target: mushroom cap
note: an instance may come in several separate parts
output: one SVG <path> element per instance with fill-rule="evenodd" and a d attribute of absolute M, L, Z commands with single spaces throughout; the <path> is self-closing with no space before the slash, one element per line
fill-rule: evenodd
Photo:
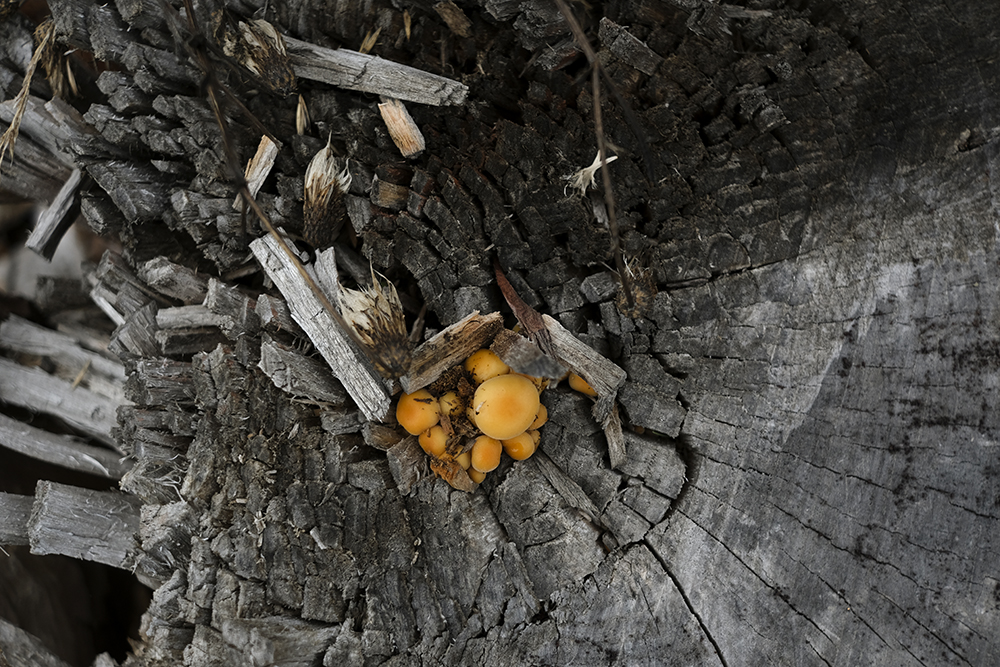
<path fill-rule="evenodd" d="M 496 469 L 500 462 L 501 455 L 503 448 L 500 441 L 485 435 L 478 437 L 475 441 L 471 450 L 471 467 L 482 473 L 486 473 Z"/>
<path fill-rule="evenodd" d="M 597 391 L 582 377 L 575 373 L 570 373 L 568 379 L 568 383 L 571 388 L 590 397 L 597 397 Z"/>
<path fill-rule="evenodd" d="M 410 394 L 402 394 L 397 404 L 396 415 L 397 421 L 410 435 L 419 435 L 438 423 L 440 416 L 440 408 L 438 400 L 426 390 L 422 389 Z"/>
<path fill-rule="evenodd" d="M 538 412 L 536 415 L 535 419 L 529 427 L 530 430 L 536 430 L 538 429 L 547 422 L 547 409 L 544 404 L 540 404 Z"/>
<path fill-rule="evenodd" d="M 468 470 L 471 465 L 471 454 L 467 451 L 459 455 L 454 459 L 463 469 Z"/>
<path fill-rule="evenodd" d="M 482 348 L 470 355 L 464 362 L 464 367 L 473 377 L 473 382 L 478 385 L 487 380 L 510 372 L 510 368 L 492 351 L 488 349 Z"/>
<path fill-rule="evenodd" d="M 507 374 L 494 377 L 482 383 L 476 391 L 473 400 L 473 407 L 475 414 L 475 424 L 483 434 L 499 440 L 509 439 L 524 432 L 534 421 L 538 412 L 540 403 L 538 393 L 533 383 L 523 375 Z"/>
<path fill-rule="evenodd" d="M 520 461 L 528 458 L 536 451 L 537 445 L 537 441 L 533 434 L 537 434 L 537 431 L 526 431 L 510 439 L 504 440 L 502 444 L 504 450 L 512 459 Z"/>
<path fill-rule="evenodd" d="M 480 485 L 484 480 L 487 474 L 481 472 L 477 470 L 473 467 L 470 467 L 467 472 L 472 481 Z"/>
<path fill-rule="evenodd" d="M 448 391 L 440 397 L 439 401 L 441 414 L 447 415 L 452 419 L 459 415 L 461 410 L 466 406 L 456 391 Z"/>
<path fill-rule="evenodd" d="M 441 425 L 437 425 L 420 434 L 417 441 L 427 454 L 437 457 L 441 457 L 444 453 L 446 449 L 447 437 Z"/>

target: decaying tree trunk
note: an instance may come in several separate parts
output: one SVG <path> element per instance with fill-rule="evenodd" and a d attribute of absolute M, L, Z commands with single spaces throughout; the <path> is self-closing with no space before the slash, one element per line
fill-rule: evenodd
<path fill-rule="evenodd" d="M 342 273 L 364 284 L 371 265 L 397 285 L 412 324 L 425 303 L 429 334 L 503 303 L 490 266 L 496 256 L 519 295 L 626 371 L 616 408 L 624 424 L 624 456 L 612 455 L 589 398 L 558 387 L 542 394 L 550 416 L 536 457 L 503 465 L 470 494 L 430 475 L 421 450 L 395 430 L 378 391 L 363 401 L 350 381 L 336 382 L 290 298 L 264 277 L 257 220 L 235 207 L 221 133 L 205 96 L 208 79 L 189 55 L 203 42 L 177 13 L 154 1 L 50 1 L 59 42 L 107 64 L 97 76 L 76 64 L 82 97 L 50 101 L 39 77 L 1 187 L 79 212 L 90 227 L 123 243 L 88 274 L 87 293 L 116 327 L 109 346 L 123 366 L 62 341 L 32 354 L 46 358 L 65 347 L 66 368 L 91 368 L 82 410 L 43 406 L 91 442 L 76 460 L 70 453 L 79 440 L 4 425 L 0 440 L 65 465 L 99 466 L 126 496 L 41 483 L 35 496 L 0 496 L 1 535 L 13 542 L 129 568 L 155 591 L 131 665 L 674 664 L 681 665 L 994 664 L 1000 655 L 1000 469 L 997 464 L 1000 299 L 996 186 L 999 70 L 994 55 L 1000 11 L 996 4 L 760 0 L 730 6 L 701 0 L 621 0 L 575 9 L 621 98 L 602 83 L 603 130 L 618 159 L 609 164 L 622 244 L 638 297 L 630 310 L 614 272 L 604 195 L 569 182 L 597 153 L 589 70 L 556 5 L 546 0 L 421 3 L 236 1 L 226 4 L 236 17 L 259 13 L 286 35 L 312 126 L 296 134 L 297 98 L 274 95 L 213 53 L 215 73 L 281 143 L 257 197 L 272 221 L 294 237 L 302 233 L 302 178 L 310 158 L 330 141 L 353 175 L 336 257 Z M 9 319 L 1 331 L 0 400 L 25 400 L 12 382 L 69 394 L 73 372 L 24 367 L 13 333 L 30 325 Z M 8 101 L 17 93 L 30 53 L 31 23 L 17 13 L 0 24 L 0 84 Z M 378 112 L 382 98 L 401 98 L 426 141 L 425 152 L 404 160 Z M 222 110 L 240 161 L 253 157 L 262 133 L 231 103 Z M 352 49 L 377 28 L 376 59 L 333 49 Z M 210 32 L 210 7 L 196 3 L 200 31 Z M 108 446 L 121 449 L 129 465 L 118 468 Z"/>

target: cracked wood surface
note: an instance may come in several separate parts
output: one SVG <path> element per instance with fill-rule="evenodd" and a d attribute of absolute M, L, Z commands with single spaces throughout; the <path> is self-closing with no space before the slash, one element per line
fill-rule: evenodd
<path fill-rule="evenodd" d="M 131 372 L 123 438 L 137 465 L 124 487 L 143 501 L 137 573 L 160 584 L 142 624 L 146 651 L 128 664 L 243 665 L 252 660 L 339 664 L 914 664 L 992 665 L 1000 654 L 1000 591 L 996 392 L 999 234 L 995 225 L 996 115 L 998 9 L 968 0 L 941 7 L 847 1 L 836 8 L 766 1 L 754 12 L 696 2 L 629 2 L 598 8 L 587 18 L 609 72 L 641 121 L 655 164 L 643 165 L 635 135 L 611 100 L 604 100 L 605 133 L 621 149 L 612 167 L 624 246 L 635 271 L 649 270 L 655 293 L 642 317 L 622 316 L 597 194 L 567 196 L 566 178 L 594 159 L 590 93 L 557 65 L 577 52 L 550 2 L 468 2 L 469 37 L 454 35 L 436 12 L 416 12 L 408 40 L 398 11 L 383 2 L 381 57 L 441 75 L 460 70 L 469 91 L 466 106 L 410 109 L 428 141 L 424 155 L 402 166 L 371 101 L 348 92 L 302 87 L 320 124 L 316 136 L 292 137 L 294 105 L 257 96 L 248 101 L 286 144 L 260 197 L 277 224 L 301 230 L 297 194 L 304 165 L 331 133 L 353 170 L 347 214 L 365 257 L 400 286 L 411 321 L 425 302 L 433 329 L 444 329 L 474 311 L 500 310 L 490 268 L 493 252 L 521 298 L 625 370 L 618 396 L 625 427 L 613 461 L 590 400 L 563 387 L 542 394 L 549 414 L 538 459 L 503 464 L 472 494 L 456 492 L 420 469 L 418 448 L 363 427 L 354 407 L 306 405 L 261 373 L 261 326 L 288 350 L 306 344 L 280 299 L 248 265 L 244 229 L 220 174 L 217 133 L 189 66 L 176 60 L 158 21 L 138 11 L 121 47 L 109 48 L 115 6 L 92 7 L 52 1 L 68 42 L 114 56 L 122 67 L 102 80 L 111 94 L 85 114 L 108 144 L 150 157 L 149 166 L 100 158 L 93 143 L 78 156 L 97 184 L 81 208 L 92 227 L 119 229 L 136 265 L 165 254 L 193 274 L 217 277 L 215 307 L 228 323 L 213 335 L 178 340 L 150 333 L 159 312 L 178 307 L 181 293 L 144 284 L 110 259 L 93 290 L 122 327 L 115 338 Z M 302 40 L 347 46 L 368 28 L 360 3 L 344 2 L 320 18 L 291 2 L 271 10 L 278 26 Z M 128 193 L 128 175 L 154 169 L 162 187 Z M 231 117 L 243 158 L 260 139 Z M 391 202 L 372 182 L 393 185 Z"/>

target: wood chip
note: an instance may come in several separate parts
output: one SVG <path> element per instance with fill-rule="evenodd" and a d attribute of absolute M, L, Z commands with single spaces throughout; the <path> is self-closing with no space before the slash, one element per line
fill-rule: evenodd
<path fill-rule="evenodd" d="M 425 140 L 417 125 L 401 101 L 397 99 L 390 99 L 379 104 L 379 110 L 386 125 L 391 138 L 404 157 L 408 158 L 416 156 L 425 149 Z"/>
<path fill-rule="evenodd" d="M 28 525 L 28 531 L 31 553 L 38 555 L 57 554 L 100 563 L 129 570 L 135 562 L 138 546 L 136 539 L 140 522 L 140 503 L 137 498 L 116 492 L 103 492 L 69 486 L 43 480 L 38 482 L 34 504 Z"/>
<path fill-rule="evenodd" d="M 12 451 L 64 468 L 115 480 L 119 480 L 130 468 L 130 464 L 123 463 L 121 455 L 104 448 L 95 447 L 82 442 L 74 437 L 51 433 L 0 414 L 0 445 Z M 0 544 L 8 543 L 0 540 Z"/>
<path fill-rule="evenodd" d="M 275 386 L 292 396 L 320 404 L 339 406 L 346 400 L 346 395 L 342 386 L 336 381 L 329 367 L 318 360 L 306 356 L 287 346 L 281 344 L 265 335 L 261 343 L 259 367 L 271 379 Z"/>
<path fill-rule="evenodd" d="M 265 135 L 261 137 L 256 153 L 248 162 L 245 172 L 247 186 L 252 195 L 256 196 L 271 170 L 275 160 L 281 148 L 281 144 L 273 141 Z M 241 210 L 243 206 L 242 196 L 238 194 L 233 203 L 233 210 Z"/>
<path fill-rule="evenodd" d="M 54 377 L 37 368 L 28 368 L 6 359 L 0 359 L 0 400 L 27 409 L 48 414 L 61 419 L 72 426 L 110 446 L 116 446 L 112 431 L 116 424 L 116 414 L 119 403 L 81 387 L 74 389 L 71 382 Z"/>
<path fill-rule="evenodd" d="M 471 31 L 472 23 L 460 7 L 450 0 L 445 0 L 434 5 L 433 8 L 444 21 L 452 32 L 461 37 L 466 38 L 471 36 Z"/>
<path fill-rule="evenodd" d="M 25 245 L 30 249 L 46 259 L 51 260 L 61 240 L 74 221 L 78 212 L 77 199 L 77 190 L 82 180 L 82 172 L 78 169 L 74 169 L 48 208 L 41 213 L 34 228 Z"/>

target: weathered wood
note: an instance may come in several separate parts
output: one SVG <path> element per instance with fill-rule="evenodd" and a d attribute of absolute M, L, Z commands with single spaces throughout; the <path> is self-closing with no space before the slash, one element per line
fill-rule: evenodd
<path fill-rule="evenodd" d="M 36 667 L 69 667 L 69 664 L 52 653 L 40 639 L 18 627 L 6 619 L 0 618 L 0 644 L 3 648 L 3 657 L 5 662 L 13 667 L 29 666 Z"/>
<path fill-rule="evenodd" d="M 130 262 L 161 255 L 217 269 L 219 304 L 238 337 L 195 360 L 182 402 L 127 409 L 121 420 L 136 423 L 131 444 L 151 461 L 175 452 L 198 535 L 171 548 L 168 522 L 187 527 L 183 513 L 165 509 L 148 536 L 157 589 L 143 624 L 144 650 L 129 660 L 137 666 L 250 664 L 282 644 L 283 619 L 318 624 L 300 654 L 328 664 L 874 664 L 992 664 L 998 652 L 995 409 L 996 352 L 990 323 L 998 320 L 995 206 L 988 176 L 997 172 L 992 98 L 1000 79 L 993 53 L 996 4 L 955 0 L 943 12 L 932 3 L 766 2 L 751 8 L 694 0 L 620 2 L 572 9 L 603 48 L 597 57 L 618 92 L 601 81 L 602 130 L 617 154 L 610 183 L 635 298 L 630 308 L 614 277 L 602 187 L 574 197 L 565 179 L 593 161 L 595 99 L 558 7 L 546 0 L 465 2 L 449 21 L 427 6 L 403 12 L 390 2 L 268 3 L 267 16 L 283 33 L 324 44 L 355 44 L 367 30 L 382 28 L 373 52 L 423 71 L 459 72 L 472 84 L 467 103 L 442 113 L 410 107 L 429 144 L 406 178 L 384 178 L 399 158 L 370 97 L 300 79 L 318 136 L 294 137 L 294 100 L 276 100 L 219 63 L 219 73 L 286 145 L 258 196 L 288 230 L 298 230 L 301 171 L 326 137 L 350 161 L 358 186 L 346 201 L 358 249 L 398 286 L 434 327 L 501 307 L 487 265 L 497 254 L 523 299 L 627 374 L 612 373 L 598 409 L 610 431 L 602 436 L 589 399 L 559 386 L 542 394 L 549 411 L 538 459 L 500 465 L 473 494 L 456 493 L 439 480 L 408 477 L 426 457 L 418 450 L 382 453 L 364 442 L 390 442 L 353 408 L 316 411 L 289 398 L 256 369 L 259 334 L 239 315 L 260 288 L 223 173 L 219 132 L 185 51 L 202 39 L 170 36 L 156 7 L 118 0 L 134 25 L 124 31 L 111 3 L 51 2 L 72 48 L 114 56 L 116 70 L 78 100 L 110 140 L 178 186 L 163 216 L 131 225 L 98 183 L 80 208 L 94 228 L 117 231 Z M 120 325 L 141 308 L 173 307 L 132 285 L 96 290 Z M 20 19 L 15 54 L 0 54 L 0 88 L 11 93 L 30 53 L 30 32 Z M 257 146 L 240 111 L 223 109 L 241 161 Z M 22 145 L 37 164 L 60 164 L 41 131 Z M 45 178 L 19 157 L 12 172 L 43 186 Z M 260 3 L 232 2 L 227 8 L 246 18 Z M 160 500 L 152 485 L 140 489 L 147 506 Z M 397 189 L 368 188 L 371 173 Z M 210 7 L 194 3 L 205 28 Z M 627 426 L 615 430 L 617 402 Z"/>
<path fill-rule="evenodd" d="M 339 326 L 316 297 L 296 269 L 290 265 L 275 241 L 268 236 L 250 243 L 254 255 L 286 299 L 293 318 L 306 333 L 347 391 L 370 420 L 383 421 L 387 416 L 390 406 L 390 395 L 385 381 L 377 375 L 365 355 L 358 350 L 352 340 L 340 330 Z"/>
<path fill-rule="evenodd" d="M 244 176 L 247 182 L 247 186 L 253 196 L 257 195 L 263 183 L 270 173 L 281 147 L 281 143 L 276 143 L 265 135 L 261 137 L 256 153 L 247 164 Z M 243 205 L 242 197 L 237 197 L 233 204 L 233 210 L 241 210 Z"/>
<path fill-rule="evenodd" d="M 123 399 L 124 368 L 121 363 L 102 354 L 85 349 L 71 336 L 39 326 L 13 314 L 0 325 L 0 349 L 48 358 L 55 366 L 55 374 L 63 379 L 72 381 L 74 385 L 81 385 L 118 403 Z"/>
<path fill-rule="evenodd" d="M 207 293 L 209 278 L 189 268 L 174 263 L 162 257 L 157 257 L 146 262 L 137 269 L 137 275 L 146 285 L 162 294 L 178 299 L 188 305 L 192 305 L 203 301 Z"/>
<path fill-rule="evenodd" d="M 28 535 L 28 522 L 34 501 L 33 497 L 0 492 L 0 545 L 6 546 L 25 545 L 29 544 Z"/>
<path fill-rule="evenodd" d="M 332 50 L 285 36 L 288 51 L 296 76 L 306 79 L 321 81 L 338 87 L 430 105 L 463 105 L 468 93 L 467 86 L 453 80 L 367 54 L 363 54 L 346 49 Z"/>
<path fill-rule="evenodd" d="M 271 334 L 277 334 L 281 332 L 287 332 L 297 336 L 305 338 L 305 334 L 292 318 L 286 303 L 279 299 L 263 293 L 257 300 L 255 311 L 258 316 L 265 331 Z"/>
<path fill-rule="evenodd" d="M 399 380 L 404 392 L 411 393 L 435 381 L 443 372 L 461 362 L 476 350 L 487 345 L 503 326 L 502 318 L 498 312 L 482 315 L 475 311 L 439 333 L 415 349 L 410 371 Z"/>
<path fill-rule="evenodd" d="M 346 397 L 343 387 L 337 382 L 328 366 L 317 360 L 306 356 L 265 336 L 261 343 L 260 361 L 258 367 L 274 382 L 275 386 L 293 396 L 318 403 L 339 406 L 344 404 Z"/>
<path fill-rule="evenodd" d="M 39 555 L 58 554 L 101 563 L 123 569 L 129 569 L 134 565 L 138 547 L 137 536 L 139 528 L 139 503 L 135 498 L 121 493 L 96 491 L 44 481 L 38 482 L 28 528 L 31 552 Z"/>
<path fill-rule="evenodd" d="M 115 480 L 119 479 L 131 468 L 130 464 L 123 462 L 120 454 L 84 443 L 73 437 L 55 434 L 18 421 L 4 415 L 0 415 L 0 446 L 27 456 L 72 470 L 83 472 Z"/>
<path fill-rule="evenodd" d="M 0 359 L 0 399 L 8 403 L 56 417 L 84 433 L 114 447 L 115 441 L 111 432 L 115 425 L 118 402 L 84 388 L 74 387 L 72 382 L 59 379 L 39 369 L 25 367 L 6 359 Z"/>
<path fill-rule="evenodd" d="M 78 169 L 74 169 L 53 200 L 48 208 L 39 215 L 35 226 L 25 245 L 46 259 L 51 260 L 63 236 L 75 220 L 78 210 L 77 191 L 82 179 L 82 172 Z"/>
<path fill-rule="evenodd" d="M 624 385 L 627 376 L 625 371 L 580 341 L 558 322 L 546 314 L 541 317 L 550 337 L 552 353 L 571 370 L 584 378 L 597 393 L 597 399 L 593 408 L 594 419 L 604 428 L 607 438 L 611 467 L 617 469 L 625 462 L 626 456 L 621 423 L 618 415 L 616 401 L 618 390 Z"/>
<path fill-rule="evenodd" d="M 557 380 L 565 376 L 567 372 L 566 368 L 550 357 L 546 355 L 533 343 L 526 338 L 507 329 L 501 329 L 491 343 L 490 348 L 502 360 L 516 372 L 540 378 L 545 378 Z"/>

